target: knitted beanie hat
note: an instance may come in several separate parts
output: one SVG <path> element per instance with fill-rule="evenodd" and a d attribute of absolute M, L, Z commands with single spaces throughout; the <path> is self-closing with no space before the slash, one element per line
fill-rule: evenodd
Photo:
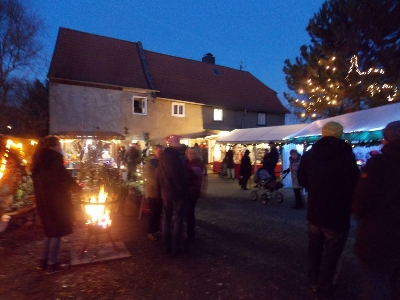
<path fill-rule="evenodd" d="M 384 130 L 383 131 L 383 135 L 385 140 L 389 142 L 392 142 L 400 139 L 400 120 L 398 121 L 394 121 L 388 124 Z"/>
<path fill-rule="evenodd" d="M 328 136 L 336 137 L 337 138 L 341 138 L 343 134 L 343 127 L 341 124 L 332 121 L 327 123 L 322 127 L 322 135 L 323 137 Z"/>

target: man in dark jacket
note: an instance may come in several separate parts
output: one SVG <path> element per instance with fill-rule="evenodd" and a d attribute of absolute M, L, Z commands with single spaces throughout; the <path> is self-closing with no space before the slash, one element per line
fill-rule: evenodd
<path fill-rule="evenodd" d="M 307 219 L 309 224 L 308 237 L 308 250 L 309 276 L 313 289 L 321 299 L 332 294 L 336 279 L 339 261 L 348 236 L 352 195 L 359 176 L 359 170 L 351 146 L 342 140 L 343 128 L 338 122 L 327 122 L 322 129 L 322 138 L 314 144 L 312 148 L 304 154 L 297 173 L 299 184 L 308 190 Z"/>
<path fill-rule="evenodd" d="M 271 176 L 270 181 L 270 182 L 275 181 L 276 181 L 275 169 L 277 164 L 279 160 L 279 153 L 274 142 L 270 142 L 269 144 L 270 150 L 269 152 L 265 154 L 262 162 L 263 168 L 265 168 Z"/>
<path fill-rule="evenodd" d="M 247 185 L 247 183 L 252 173 L 252 167 L 251 163 L 250 156 L 249 157 L 250 152 L 249 150 L 245 150 L 244 156 L 242 157 L 239 172 L 239 174 L 241 177 L 240 181 L 241 179 L 240 185 L 241 183 L 241 189 L 246 190 L 248 190 Z"/>
<path fill-rule="evenodd" d="M 383 131 L 384 136 L 382 154 L 375 155 L 370 158 L 362 171 L 361 178 L 356 188 L 353 205 L 353 212 L 358 221 L 358 227 L 354 249 L 354 252 L 358 258 L 362 269 L 363 279 L 361 299 L 400 299 L 400 219 L 399 215 L 400 209 L 400 120 L 389 123 Z"/>
<path fill-rule="evenodd" d="M 163 227 L 163 235 L 165 251 L 167 253 L 177 254 L 181 249 L 179 248 L 182 236 L 182 232 L 184 207 L 186 199 L 188 196 L 188 187 L 186 165 L 185 157 L 181 150 L 180 138 L 177 136 L 171 136 L 168 141 L 169 145 L 164 151 L 163 155 L 160 158 L 157 173 L 157 183 L 160 189 L 164 212 Z M 173 227 L 173 233 L 171 227 Z"/>

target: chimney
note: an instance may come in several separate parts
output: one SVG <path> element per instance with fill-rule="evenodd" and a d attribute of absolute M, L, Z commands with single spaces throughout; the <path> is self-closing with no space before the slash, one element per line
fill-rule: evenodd
<path fill-rule="evenodd" d="M 213 64 L 215 65 L 215 58 L 211 53 L 207 53 L 203 56 L 202 61 L 203 62 Z"/>

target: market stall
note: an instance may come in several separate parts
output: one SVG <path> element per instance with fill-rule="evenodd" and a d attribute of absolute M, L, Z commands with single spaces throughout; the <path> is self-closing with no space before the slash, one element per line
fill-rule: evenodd
<path fill-rule="evenodd" d="M 235 177 L 238 177 L 240 165 L 240 161 L 245 150 L 249 149 L 251 153 L 251 159 L 254 166 L 253 173 L 259 168 L 261 167 L 261 162 L 265 149 L 269 148 L 268 143 L 272 141 L 278 143 L 278 147 L 282 139 L 294 132 L 304 128 L 307 124 L 297 124 L 293 125 L 287 125 L 263 127 L 240 129 L 236 129 L 216 141 L 217 144 L 214 148 L 214 157 L 216 158 L 213 163 L 214 165 L 214 172 L 220 172 L 221 163 L 227 150 L 231 149 L 234 151 L 235 171 Z M 279 176 L 282 168 L 282 162 L 280 161 L 275 170 L 277 176 Z"/>
<path fill-rule="evenodd" d="M 343 126 L 344 130 L 343 138 L 353 144 L 364 145 L 373 143 L 375 141 L 379 143 L 383 139 L 382 132 L 383 128 L 389 123 L 400 119 L 400 103 L 391 104 L 337 116 L 315 121 L 283 138 L 284 142 L 301 143 L 312 143 L 318 140 L 321 136 L 322 127 L 327 123 L 332 121 L 340 123 Z"/>
<path fill-rule="evenodd" d="M 66 167 L 72 176 L 82 181 L 84 180 L 89 181 L 89 179 L 94 180 L 99 177 L 111 176 L 111 174 L 115 173 L 113 176 L 121 178 L 123 177 L 122 171 L 118 169 L 116 161 L 117 157 L 117 150 L 121 141 L 125 140 L 125 136 L 115 132 L 97 131 L 64 131 L 62 132 L 54 133 L 60 140 L 65 156 L 65 161 Z M 104 171 L 108 173 L 99 175 L 99 173 L 106 173 Z"/>
<path fill-rule="evenodd" d="M 283 139 L 283 142 L 288 143 L 293 146 L 295 146 L 299 149 L 304 147 L 305 151 L 309 145 L 314 143 L 321 138 L 322 127 L 327 123 L 332 121 L 340 123 L 343 127 L 343 139 L 352 144 L 355 156 L 359 165 L 362 166 L 371 156 L 370 152 L 380 150 L 383 137 L 382 131 L 389 122 L 400 120 L 400 102 L 378 107 L 337 116 L 315 121 L 309 124 L 303 128 L 289 135 Z M 288 159 L 288 155 L 287 158 L 283 157 L 283 159 Z"/>

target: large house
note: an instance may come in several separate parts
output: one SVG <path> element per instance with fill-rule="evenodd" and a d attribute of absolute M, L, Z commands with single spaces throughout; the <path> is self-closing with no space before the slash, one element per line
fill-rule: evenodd
<path fill-rule="evenodd" d="M 287 109 L 282 105 L 275 92 L 247 71 L 233 69 L 215 64 L 215 57 L 209 52 L 199 61 L 177 57 L 145 50 L 140 42 L 132 42 L 86 33 L 64 28 L 60 28 L 48 76 L 50 84 L 50 133 L 65 136 L 95 136 L 109 139 L 123 137 L 129 142 L 133 140 L 144 140 L 144 135 L 148 134 L 151 143 L 163 143 L 166 137 L 176 133 L 184 138 L 195 138 L 239 128 L 282 125 Z"/>

